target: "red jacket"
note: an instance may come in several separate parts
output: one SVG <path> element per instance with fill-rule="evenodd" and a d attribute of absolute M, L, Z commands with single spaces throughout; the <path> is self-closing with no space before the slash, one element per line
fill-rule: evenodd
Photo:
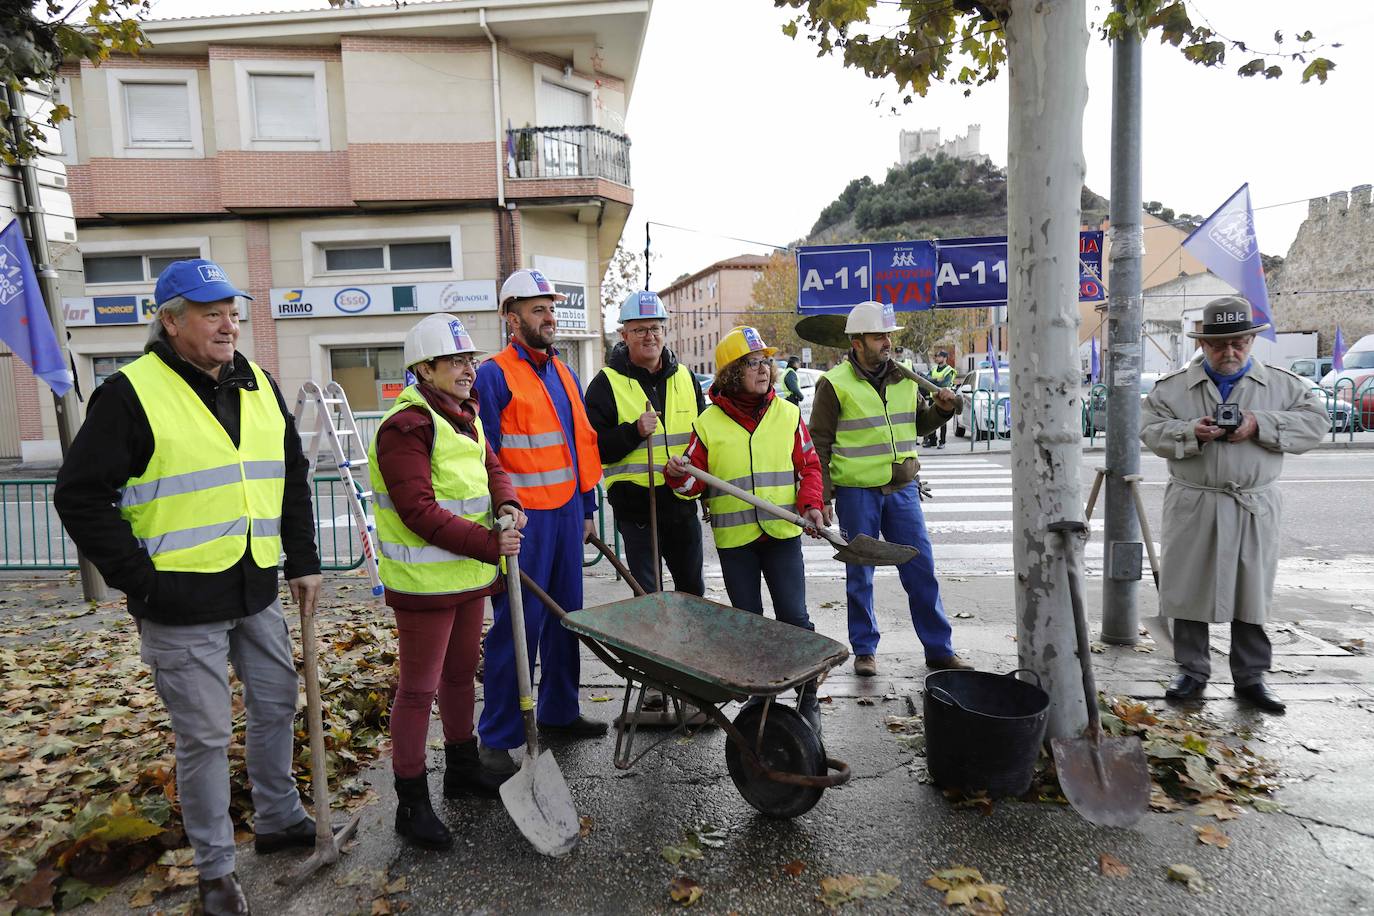
<path fill-rule="evenodd" d="M 499 557 L 496 532 L 455 515 L 437 504 L 433 489 L 430 458 L 434 439 L 434 428 L 429 413 L 416 406 L 394 413 L 378 430 L 376 451 L 379 469 L 396 510 L 405 526 L 429 543 L 454 553 L 495 564 Z M 485 460 L 493 509 L 508 504 L 519 506 L 514 489 L 498 458 L 488 444 Z M 454 596 L 400 594 L 387 589 L 385 598 L 387 605 L 400 610 L 424 610 L 448 608 L 454 604 Z M 460 434 L 476 439 L 475 427 L 477 406 L 475 395 L 461 405 L 461 417 L 455 418 L 421 386 L 420 390 L 439 414 L 447 417 Z M 504 590 L 504 580 L 499 576 L 486 590 L 464 594 L 463 601 Z"/>
<path fill-rule="evenodd" d="M 798 422 L 792 453 L 792 464 L 798 476 L 797 511 L 801 515 L 811 508 L 822 509 L 822 481 L 820 464 L 804 420 Z M 776 395 L 771 388 L 756 407 L 748 407 L 713 389 L 710 394 L 711 401 L 748 432 L 752 433 L 757 427 L 765 411 Z M 665 481 L 679 494 L 689 497 L 699 496 L 705 492 L 707 485 L 690 476 L 677 476 L 667 472 Z M 700 470 L 709 471 L 708 450 L 693 432 L 684 457 Z"/>

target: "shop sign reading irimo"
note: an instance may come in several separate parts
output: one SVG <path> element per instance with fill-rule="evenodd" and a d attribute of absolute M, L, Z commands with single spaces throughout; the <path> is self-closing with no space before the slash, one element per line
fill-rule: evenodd
<path fill-rule="evenodd" d="M 495 311 L 498 305 L 495 282 L 488 280 L 456 281 L 393 285 L 362 285 L 339 287 L 274 288 L 270 292 L 273 316 L 278 319 L 299 318 L 373 316 L 400 313 L 417 313 Z"/>

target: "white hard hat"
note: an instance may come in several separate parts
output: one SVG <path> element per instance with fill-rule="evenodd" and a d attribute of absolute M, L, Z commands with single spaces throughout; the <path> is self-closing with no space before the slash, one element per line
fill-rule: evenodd
<path fill-rule="evenodd" d="M 404 358 L 406 368 L 443 356 L 467 353 L 481 353 L 458 317 L 447 313 L 436 313 L 427 316 L 414 325 L 407 333 L 404 344 Z"/>
<path fill-rule="evenodd" d="M 563 294 L 556 292 L 553 284 L 540 271 L 531 269 L 522 269 L 511 274 L 502 285 L 499 298 L 502 305 L 513 299 L 522 299 L 544 297 L 549 297 L 557 301 L 564 301 L 567 297 Z"/>
<path fill-rule="evenodd" d="M 892 303 L 882 303 L 870 300 L 854 306 L 848 316 L 845 327 L 845 333 L 850 336 L 867 333 L 887 333 L 898 329 Z"/>
<path fill-rule="evenodd" d="M 637 291 L 632 293 L 623 301 L 618 318 L 622 322 L 645 319 L 667 319 L 668 315 L 657 293 L 649 291 Z"/>

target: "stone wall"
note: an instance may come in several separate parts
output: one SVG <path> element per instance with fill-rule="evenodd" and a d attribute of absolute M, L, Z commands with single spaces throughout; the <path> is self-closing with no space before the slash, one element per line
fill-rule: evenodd
<path fill-rule="evenodd" d="M 1279 273 L 1270 280 L 1269 293 L 1279 330 L 1318 330 L 1320 355 L 1331 355 L 1336 327 L 1340 325 L 1347 346 L 1365 335 L 1374 334 L 1374 210 L 1371 206 L 1371 185 L 1364 185 L 1310 200 L 1308 217 L 1301 226 Z"/>

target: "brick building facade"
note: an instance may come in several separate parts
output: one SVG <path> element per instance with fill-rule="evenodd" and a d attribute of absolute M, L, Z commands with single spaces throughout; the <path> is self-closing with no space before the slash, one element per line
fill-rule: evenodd
<path fill-rule="evenodd" d="M 587 377 L 601 360 L 600 280 L 622 232 L 634 196 L 629 181 L 629 140 L 621 133 L 642 45 L 650 0 L 546 4 L 512 0 L 480 10 L 460 0 L 420 4 L 159 21 L 144 24 L 152 45 L 142 57 L 65 64 L 57 94 L 74 112 L 64 145 L 79 239 L 56 253 L 64 273 L 64 308 L 78 383 L 84 393 L 141 353 L 152 312 L 153 282 L 164 264 L 181 257 L 211 257 L 255 300 L 246 305 L 239 348 L 275 375 L 289 400 L 304 381 L 339 381 L 358 411 L 385 410 L 402 385 L 401 346 L 406 330 L 427 310 L 460 314 L 480 346 L 493 352 L 503 344 L 495 297 L 502 278 L 517 267 L 539 268 L 571 297 L 560 317 L 560 350 Z M 18 365 L 14 381 L 26 461 L 58 457 L 52 407 Z"/>
<path fill-rule="evenodd" d="M 715 372 L 714 347 L 731 328 L 747 322 L 746 314 L 753 302 L 753 288 L 769 259 L 754 255 L 742 255 L 717 262 L 662 289 L 660 295 L 671 317 L 667 342 L 681 362 L 695 372 L 711 374 Z"/>

